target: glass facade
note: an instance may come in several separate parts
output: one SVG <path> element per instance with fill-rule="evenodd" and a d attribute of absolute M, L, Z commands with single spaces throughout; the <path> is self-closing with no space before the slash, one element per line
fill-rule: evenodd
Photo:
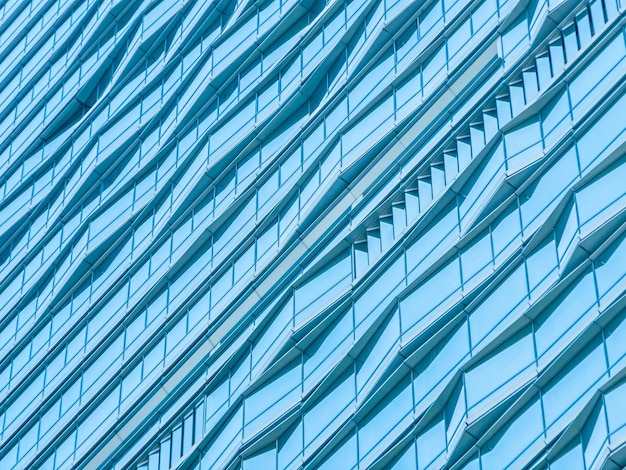
<path fill-rule="evenodd" d="M 618 469 L 626 462 L 626 1 L 612 0 L 4 0 L 0 10 L 0 469 L 133 468 L 142 470 L 185 469 L 505 469 Z"/>

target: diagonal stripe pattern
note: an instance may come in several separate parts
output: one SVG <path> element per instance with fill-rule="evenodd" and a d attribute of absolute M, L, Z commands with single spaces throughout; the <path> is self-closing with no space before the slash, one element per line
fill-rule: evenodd
<path fill-rule="evenodd" d="M 141 469 L 484 469 L 609 469 L 626 467 L 626 116 L 626 5 L 623 0 L 258 0 L 0 0 L 0 469 L 132 468 Z"/>

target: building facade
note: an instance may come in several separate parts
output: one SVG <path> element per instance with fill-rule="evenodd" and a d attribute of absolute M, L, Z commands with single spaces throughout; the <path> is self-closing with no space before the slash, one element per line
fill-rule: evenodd
<path fill-rule="evenodd" d="M 462 469 L 618 469 L 626 465 L 626 3 L 613 0 L 3 0 L 0 9 L 0 469 L 132 468 L 141 469 Z"/>

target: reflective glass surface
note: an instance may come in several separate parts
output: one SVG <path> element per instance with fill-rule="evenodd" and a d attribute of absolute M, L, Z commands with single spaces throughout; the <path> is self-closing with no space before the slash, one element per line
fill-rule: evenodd
<path fill-rule="evenodd" d="M 519 468 L 556 469 L 624 468 L 626 459 L 626 6 L 623 0 L 259 0 L 17 0 L 0 2 L 0 469 L 133 468 L 142 470 L 187 469 Z"/>

